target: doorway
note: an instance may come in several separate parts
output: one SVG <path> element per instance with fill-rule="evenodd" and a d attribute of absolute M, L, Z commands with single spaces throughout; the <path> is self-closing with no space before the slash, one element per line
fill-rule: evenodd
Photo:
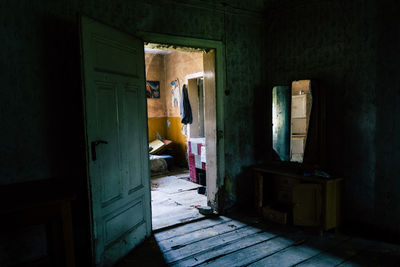
<path fill-rule="evenodd" d="M 205 108 L 206 98 L 209 93 L 215 96 L 215 85 L 204 89 L 204 56 L 208 51 L 204 49 L 155 43 L 145 43 L 144 49 L 145 54 L 147 114 L 148 123 L 149 153 L 151 177 L 152 226 L 154 230 L 198 219 L 205 216 L 198 212 L 198 207 L 207 206 L 207 158 L 208 154 L 206 147 L 207 141 L 205 129 L 212 128 L 216 123 L 216 118 L 207 113 Z M 214 155 L 211 154 L 211 158 L 216 158 L 214 146 L 210 151 L 214 151 Z M 208 115 L 209 121 L 205 121 Z"/>
<path fill-rule="evenodd" d="M 224 70 L 224 51 L 222 42 L 147 33 L 138 33 L 133 36 L 83 16 L 80 21 L 81 40 L 83 104 L 85 128 L 87 175 L 93 259 L 96 265 L 110 266 L 152 234 L 151 220 L 150 173 L 148 161 L 149 154 L 147 120 L 147 106 L 145 85 L 146 81 L 145 73 L 143 41 L 158 43 L 171 43 L 175 46 L 194 47 L 208 47 L 203 55 L 204 79 L 204 125 L 207 173 L 206 177 L 207 191 L 207 205 L 218 211 L 217 191 L 223 184 L 224 171 L 223 114 L 223 93 L 225 83 Z"/>

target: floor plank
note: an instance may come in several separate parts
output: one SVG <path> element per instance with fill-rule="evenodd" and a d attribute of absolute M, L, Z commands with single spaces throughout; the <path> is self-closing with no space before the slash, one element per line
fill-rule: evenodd
<path fill-rule="evenodd" d="M 197 209 L 189 209 L 185 207 L 178 207 L 174 209 L 174 211 L 169 213 L 169 214 L 162 216 L 153 216 L 152 220 L 153 224 L 152 223 L 152 228 L 154 231 L 174 225 L 179 224 L 186 222 L 188 222 L 202 218 L 205 218 L 205 216 L 199 213 Z"/>
<path fill-rule="evenodd" d="M 162 192 L 153 191 L 153 194 L 157 193 L 161 195 L 160 196 L 154 197 L 153 200 L 153 205 L 156 205 L 171 201 L 173 201 L 182 205 L 190 206 L 190 207 L 201 204 L 202 205 L 206 205 L 206 198 L 203 194 L 198 194 L 197 191 L 190 190 L 188 191 L 184 191 L 179 193 L 171 194 L 162 193 Z"/>
<path fill-rule="evenodd" d="M 282 267 L 295 265 L 319 254 L 324 250 L 334 247 L 338 244 L 342 242 L 348 238 L 345 236 L 341 236 L 330 234 L 326 234 L 322 236 L 307 236 L 305 240 L 298 245 L 294 245 L 275 254 L 268 257 L 262 259 L 248 266 L 256 267 L 269 266 L 278 266 Z"/>
<path fill-rule="evenodd" d="M 182 173 L 164 176 L 159 176 L 151 178 L 152 216 L 152 229 L 157 230 L 177 224 L 178 224 L 206 217 L 199 213 L 196 206 L 207 206 L 207 200 L 206 196 L 197 193 L 196 189 L 200 186 L 199 185 L 185 179 L 190 175 L 187 171 Z"/>
<path fill-rule="evenodd" d="M 207 262 L 211 260 L 233 252 L 238 251 L 242 249 L 247 247 L 252 246 L 270 239 L 276 237 L 276 234 L 267 232 L 262 232 L 238 238 L 230 242 L 226 242 L 216 247 L 213 243 L 210 244 L 210 248 L 206 250 L 199 253 L 196 253 L 182 260 L 173 263 L 172 266 L 193 266 Z"/>
<path fill-rule="evenodd" d="M 194 189 L 196 189 L 200 186 L 198 184 L 188 181 L 182 178 L 187 177 L 188 177 L 190 173 L 186 172 L 179 175 L 161 176 L 162 177 L 152 178 L 151 179 L 152 190 L 157 191 L 164 192 L 162 193 L 172 194 L 181 192 Z"/>
<path fill-rule="evenodd" d="M 362 250 L 354 256 L 348 259 L 339 265 L 338 266 L 346 267 L 353 266 L 400 266 L 400 246 L 393 245 L 380 242 L 372 242 L 374 243 Z"/>
<path fill-rule="evenodd" d="M 371 245 L 370 241 L 362 239 L 356 238 L 350 238 L 340 243 L 336 246 L 326 251 L 324 251 L 314 257 L 312 257 L 298 265 L 302 267 L 309 266 L 335 266 L 340 264 L 350 258 L 353 257 L 368 246 Z"/>
<path fill-rule="evenodd" d="M 246 226 L 247 225 L 238 221 L 230 221 L 228 222 L 222 223 L 205 229 L 201 229 L 190 233 L 185 234 L 172 238 L 160 241 L 158 241 L 156 235 L 156 239 L 161 250 L 164 253 L 170 250 L 174 249 L 174 250 L 184 246 L 185 245 L 225 233 L 230 232 L 235 230 Z"/>
<path fill-rule="evenodd" d="M 247 218 L 243 220 L 241 216 L 233 217 L 225 217 L 204 219 L 173 228 L 161 230 L 148 239 L 115 266 L 121 267 L 140 266 L 215 266 L 219 267 L 226 266 L 309 266 L 400 266 L 400 246 L 347 236 L 328 233 L 318 236 L 307 233 L 296 227 L 278 225 L 269 223 L 260 223 L 258 219 Z"/>
<path fill-rule="evenodd" d="M 193 258 L 193 255 L 204 251 L 213 250 L 217 247 L 242 238 L 260 232 L 260 229 L 251 226 L 247 226 L 233 231 L 222 234 L 193 243 L 187 245 L 176 250 L 172 250 L 164 253 L 164 257 L 167 263 L 172 263 L 185 258 L 189 257 Z"/>
<path fill-rule="evenodd" d="M 294 241 L 290 239 L 282 237 L 277 237 L 255 245 L 242 249 L 238 251 L 221 257 L 211 261 L 205 263 L 198 266 L 201 266 L 236 266 L 244 266 L 252 263 L 276 252 L 286 248 L 294 243 Z"/>
<path fill-rule="evenodd" d="M 129 254 L 116 264 L 115 263 L 114 267 L 134 267 L 139 266 L 154 267 L 167 266 L 163 257 L 163 255 L 160 250 L 154 237 L 150 237 L 137 247 L 129 253 Z"/>
<path fill-rule="evenodd" d="M 198 205 L 199 203 L 203 205 L 206 204 L 206 198 L 203 194 L 198 194 L 196 190 L 186 190 L 188 191 L 184 191 L 177 193 L 171 194 L 165 193 L 158 191 L 152 191 L 152 198 L 153 196 L 152 204 L 153 206 L 165 203 L 168 203 L 172 201 L 179 203 L 182 205 L 192 206 L 194 205 Z"/>
<path fill-rule="evenodd" d="M 227 217 L 222 216 L 218 216 L 218 217 L 209 218 L 198 221 L 180 226 L 160 232 L 155 234 L 155 238 L 156 237 L 158 241 L 160 241 L 178 236 L 179 235 L 187 234 L 195 231 L 208 228 L 212 226 L 226 222 L 231 221 L 231 219 Z"/>

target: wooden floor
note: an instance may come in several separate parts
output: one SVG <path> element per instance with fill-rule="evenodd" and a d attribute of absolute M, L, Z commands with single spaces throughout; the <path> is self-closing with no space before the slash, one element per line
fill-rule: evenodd
<path fill-rule="evenodd" d="M 134 266 L 216 266 L 220 267 L 245 266 L 400 266 L 400 246 L 357 238 L 339 234 L 325 233 L 321 236 L 304 232 L 298 228 L 261 222 L 253 218 L 239 217 L 221 217 L 208 218 L 158 232 L 133 251 L 122 261 L 115 266 L 121 267 Z"/>
<path fill-rule="evenodd" d="M 151 178 L 152 218 L 152 224 L 153 230 L 157 230 L 166 227 L 198 219 L 205 217 L 199 213 L 196 206 L 207 206 L 207 200 L 206 195 L 198 194 L 196 189 L 200 186 L 187 180 L 189 177 L 189 173 L 185 171 L 179 173 L 171 174 L 164 176 L 156 176 Z"/>

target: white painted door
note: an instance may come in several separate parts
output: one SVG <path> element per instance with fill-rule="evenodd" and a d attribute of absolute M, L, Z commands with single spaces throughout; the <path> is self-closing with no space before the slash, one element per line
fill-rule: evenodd
<path fill-rule="evenodd" d="M 87 160 L 92 216 L 93 255 L 97 266 L 110 266 L 141 242 L 151 233 L 150 184 L 148 158 L 147 131 L 144 64 L 143 42 L 129 35 L 85 17 L 81 18 L 81 47 L 83 70 L 83 85 L 87 147 Z"/>

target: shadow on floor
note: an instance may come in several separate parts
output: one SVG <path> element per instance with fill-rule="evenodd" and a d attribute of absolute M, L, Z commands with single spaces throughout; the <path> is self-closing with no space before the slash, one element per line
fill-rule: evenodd
<path fill-rule="evenodd" d="M 129 253 L 127 256 L 113 267 L 121 267 L 144 266 L 148 267 L 163 266 L 167 266 L 162 253 L 153 235 L 147 239 L 140 245 Z"/>
<path fill-rule="evenodd" d="M 285 225 L 280 225 L 267 222 L 256 217 L 239 214 L 231 214 L 227 216 L 219 216 L 207 218 L 175 227 L 168 228 L 155 233 L 141 245 L 135 249 L 119 263 L 116 267 L 133 266 L 192 266 L 203 265 L 219 267 L 226 266 L 313 266 L 400 266 L 400 246 L 366 239 L 358 238 L 347 235 L 326 232 L 321 235 L 305 232 L 303 228 Z"/>

